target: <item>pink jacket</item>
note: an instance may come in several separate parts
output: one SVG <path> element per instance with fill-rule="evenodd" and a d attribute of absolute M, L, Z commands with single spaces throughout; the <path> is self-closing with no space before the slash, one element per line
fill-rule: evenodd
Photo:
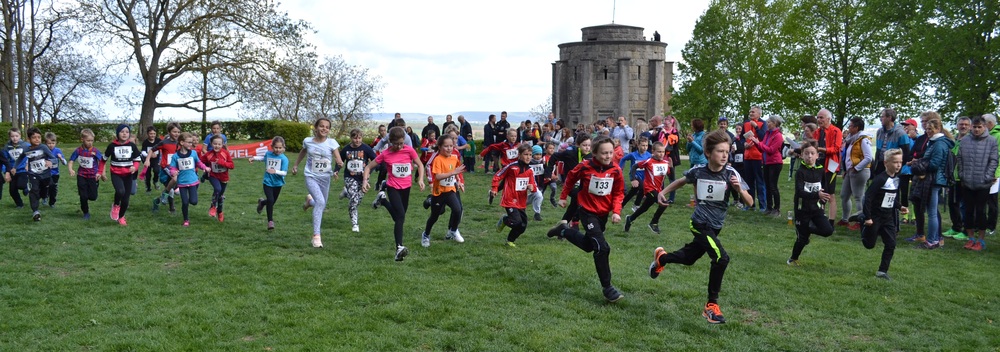
<path fill-rule="evenodd" d="M 779 164 L 783 163 L 782 148 L 784 142 L 784 138 L 780 128 L 775 128 L 766 132 L 764 136 L 760 141 L 761 142 L 758 146 L 761 151 L 765 154 L 764 163 L 766 165 Z"/>

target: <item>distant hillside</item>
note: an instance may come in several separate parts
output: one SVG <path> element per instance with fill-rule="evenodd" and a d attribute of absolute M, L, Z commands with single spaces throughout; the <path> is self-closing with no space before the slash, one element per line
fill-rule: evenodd
<path fill-rule="evenodd" d="M 488 120 L 489 114 L 495 114 L 499 120 L 499 111 L 494 112 L 482 111 L 462 111 L 450 113 L 456 120 L 458 115 L 463 115 L 471 123 L 480 123 L 485 124 Z M 400 112 L 403 119 L 409 123 L 415 123 L 425 124 L 427 116 L 433 116 L 435 123 L 439 124 L 444 123 L 446 114 L 409 113 Z M 508 111 L 508 122 L 519 122 L 531 119 L 529 112 L 520 112 Z M 393 119 L 395 112 L 385 113 L 372 113 L 372 119 L 376 121 L 382 121 L 387 122 Z"/>

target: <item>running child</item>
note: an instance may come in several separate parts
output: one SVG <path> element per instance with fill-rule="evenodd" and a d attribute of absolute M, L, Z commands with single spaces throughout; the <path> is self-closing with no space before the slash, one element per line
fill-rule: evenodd
<path fill-rule="evenodd" d="M 665 146 L 659 142 L 653 144 L 651 158 L 633 163 L 630 171 L 631 185 L 633 189 L 642 189 L 643 199 L 642 204 L 630 215 L 625 218 L 624 232 L 629 232 L 632 222 L 648 210 L 656 201 L 656 194 L 663 189 L 664 178 L 667 176 L 669 170 L 672 166 L 669 159 L 665 159 Z M 648 226 L 654 233 L 659 234 L 660 230 L 658 224 L 660 218 L 667 207 L 659 204 Z M 638 175 L 641 171 L 645 176 L 640 183 Z"/>
<path fill-rule="evenodd" d="M 433 153 L 434 154 L 436 149 L 435 146 L 437 142 L 437 135 L 433 131 L 429 131 L 427 135 L 421 142 L 420 151 L 421 149 L 421 154 L 420 159 L 422 164 L 428 164 Z"/>
<path fill-rule="evenodd" d="M 149 166 L 143 168 L 142 174 L 147 175 L 159 175 L 160 171 L 160 160 L 158 152 L 154 150 L 154 146 L 160 143 L 161 141 L 154 126 L 149 126 L 146 131 L 146 139 L 143 140 L 141 144 L 141 152 L 144 159 L 150 157 L 151 162 Z M 153 176 L 148 177 L 144 177 L 146 189 L 146 193 L 150 193 L 152 189 L 151 186 L 153 186 L 157 189 L 159 189 L 157 182 L 153 180 Z"/>
<path fill-rule="evenodd" d="M 421 237 L 421 246 L 430 247 L 430 236 L 433 226 L 444 211 L 446 206 L 452 210 L 445 239 L 463 243 L 464 239 L 458 229 L 463 213 L 463 206 L 457 191 L 465 191 L 464 182 L 464 174 L 465 167 L 459 155 L 455 152 L 456 138 L 449 134 L 437 140 L 436 152 L 430 163 L 428 171 L 431 179 L 432 195 L 430 214 Z M 433 135 L 432 131 L 429 135 Z"/>
<path fill-rule="evenodd" d="M 132 187 L 132 174 L 139 169 L 139 160 L 141 160 L 141 153 L 135 143 L 130 140 L 130 127 L 126 124 L 121 124 L 116 127 L 117 139 L 108 145 L 104 153 L 108 158 L 111 173 L 110 178 L 115 190 L 114 201 L 110 213 L 110 218 L 123 226 L 127 226 L 125 214 L 129 206 Z M 105 163 L 101 163 L 100 167 L 103 173 Z"/>
<path fill-rule="evenodd" d="M 624 156 L 619 163 L 619 167 L 623 170 L 626 170 L 626 163 L 631 161 L 633 166 L 637 163 L 650 158 L 651 154 L 648 152 L 649 140 L 646 136 L 640 136 L 636 143 L 636 150 Z M 623 207 L 634 197 L 636 197 L 635 202 L 632 208 L 634 212 L 641 203 L 645 194 L 642 186 L 638 187 L 631 187 L 625 196 L 623 203 Z M 646 171 L 637 169 L 635 173 L 635 179 L 642 185 Z M 628 170 L 633 169 L 629 166 Z"/>
<path fill-rule="evenodd" d="M 147 177 L 158 177 L 160 183 L 164 184 L 164 189 L 160 196 L 153 199 L 152 211 L 156 212 L 161 204 L 168 203 L 171 214 L 175 211 L 174 200 L 174 190 L 176 186 L 176 180 L 170 175 L 169 164 L 178 148 L 178 140 L 181 134 L 180 124 L 173 122 L 166 124 L 167 135 L 158 143 L 151 148 L 152 152 L 147 155 L 144 164 L 144 170 L 149 170 L 154 157 L 158 157 L 160 166 L 158 175 L 144 175 Z"/>
<path fill-rule="evenodd" d="M 208 212 L 210 217 L 216 217 L 220 222 L 224 222 L 223 204 L 229 179 L 229 170 L 233 169 L 235 165 L 228 151 L 225 147 L 223 142 L 224 138 L 217 134 L 212 137 L 209 151 L 203 153 L 201 159 L 210 166 L 210 171 L 206 173 L 213 188 L 212 202 Z"/>
<path fill-rule="evenodd" d="M 344 189 L 341 196 L 348 198 L 348 206 L 353 232 L 359 232 L 358 207 L 365 194 L 362 190 L 362 185 L 365 165 L 375 159 L 376 155 L 373 149 L 362 142 L 363 134 L 360 129 L 353 129 L 350 131 L 351 143 L 340 151 L 340 157 L 344 161 L 346 170 L 344 174 Z M 340 166 L 335 167 L 335 172 L 340 172 Z"/>
<path fill-rule="evenodd" d="M 280 194 L 282 188 L 285 182 L 284 178 L 287 174 L 289 162 L 288 158 L 284 155 L 285 147 L 285 141 L 283 137 L 277 136 L 272 139 L 271 150 L 267 151 L 263 156 L 256 156 L 249 159 L 251 164 L 255 161 L 264 161 L 266 169 L 263 178 L 263 186 L 264 198 L 258 198 L 256 211 L 259 215 L 265 207 L 267 211 L 267 230 L 274 230 L 274 224 L 273 213 L 274 205 Z"/>
<path fill-rule="evenodd" d="M 403 127 L 396 126 L 390 129 L 388 135 L 389 147 L 365 166 L 362 189 L 365 193 L 369 188 L 369 177 L 372 169 L 381 164 L 385 164 L 388 169 L 388 175 L 385 188 L 377 194 L 373 207 L 376 208 L 380 205 L 385 206 L 394 221 L 394 235 L 396 247 L 395 261 L 401 261 L 407 256 L 409 251 L 403 244 L 403 229 L 406 212 L 408 208 L 410 191 L 412 184 L 412 168 L 418 168 L 418 184 L 421 191 L 425 189 L 425 171 L 414 149 L 405 143 L 406 133 Z"/>
<path fill-rule="evenodd" d="M 497 194 L 501 181 L 504 185 L 502 190 L 503 194 L 500 206 L 505 209 L 505 213 L 499 220 L 496 225 L 497 232 L 502 231 L 504 226 L 510 227 L 510 231 L 507 236 L 506 245 L 510 247 L 516 247 L 515 242 L 519 236 L 525 232 L 528 220 L 525 210 L 527 206 L 528 194 L 538 191 L 534 173 L 528 164 L 532 155 L 532 147 L 526 144 L 522 144 L 517 147 L 518 156 L 515 162 L 504 165 L 493 177 L 490 192 L 491 199 Z"/>
<path fill-rule="evenodd" d="M 885 170 L 873 178 L 866 191 L 863 200 L 863 211 L 864 225 L 862 229 L 862 243 L 866 249 L 874 248 L 876 239 L 880 237 L 884 246 L 879 267 L 875 274 L 876 278 L 891 280 L 888 272 L 896 244 L 896 237 L 898 233 L 899 215 L 908 213 L 907 207 L 901 206 L 899 190 L 900 183 L 899 172 L 902 167 L 902 150 L 893 148 L 884 152 L 884 160 Z"/>
<path fill-rule="evenodd" d="M 705 305 L 702 314 L 710 324 L 725 323 L 725 319 L 718 305 L 718 298 L 726 268 L 730 259 L 717 236 L 721 231 L 728 208 L 728 189 L 737 189 L 744 204 L 752 206 L 754 202 L 747 191 L 748 187 L 736 170 L 727 164 L 730 150 L 730 140 L 725 130 L 715 130 L 705 136 L 703 142 L 703 151 L 709 163 L 694 166 L 685 172 L 684 177 L 674 181 L 657 195 L 660 205 L 667 205 L 669 194 L 689 183 L 694 185 L 696 202 L 690 223 L 693 240 L 676 251 L 668 253 L 661 246 L 654 250 L 654 259 L 649 267 L 650 278 L 655 278 L 659 276 L 666 264 L 671 263 L 691 265 L 707 253 L 711 259 L 711 267 L 708 286 L 708 301 Z"/>
<path fill-rule="evenodd" d="M 590 135 L 586 133 L 578 133 L 574 138 L 575 145 L 569 147 L 565 150 L 554 154 L 549 161 L 550 168 L 552 168 L 553 175 L 553 179 L 559 178 L 562 180 L 563 188 L 562 194 L 567 194 L 570 200 L 562 218 L 564 224 L 576 220 L 578 205 L 577 200 L 577 196 L 580 189 L 580 185 L 565 182 L 566 175 L 579 164 L 586 160 L 591 159 L 591 150 L 592 143 Z"/>
<path fill-rule="evenodd" d="M 18 160 L 24 160 L 20 158 L 25 151 L 31 146 L 28 142 L 21 140 L 21 135 L 20 130 L 16 127 L 11 127 L 8 132 L 9 140 L 4 149 L 7 154 L 8 159 L 12 164 L 14 169 L 8 170 L 11 175 L 8 188 L 10 196 L 14 202 L 16 208 L 23 208 L 24 205 L 19 190 L 25 191 L 28 183 L 28 176 L 26 168 L 26 164 L 15 162 Z"/>
<path fill-rule="evenodd" d="M 559 222 L 555 227 L 548 231 L 547 236 L 564 238 L 586 252 L 592 252 L 596 270 L 606 300 L 613 303 L 625 297 L 611 284 L 611 271 L 609 262 L 610 246 L 604 237 L 609 214 L 613 223 L 618 224 L 621 220 L 621 206 L 624 195 L 624 180 L 621 169 L 612 161 L 614 152 L 612 139 L 603 136 L 594 141 L 594 152 L 593 159 L 584 161 L 567 173 L 565 185 L 572 185 L 579 182 L 582 186 L 577 197 L 579 207 L 576 215 L 580 220 L 583 233 L 570 227 L 564 222 Z M 563 187 L 558 206 L 567 207 L 567 198 L 573 190 L 573 186 Z"/>
<path fill-rule="evenodd" d="M 33 212 L 32 217 L 34 221 L 40 221 L 41 217 L 39 209 L 39 202 L 41 190 L 47 188 L 49 184 L 51 176 L 51 167 L 59 162 L 55 156 L 42 141 L 42 134 L 38 128 L 32 127 L 27 130 L 27 136 L 29 141 L 29 145 L 14 163 L 18 165 L 25 164 L 25 174 L 27 178 L 27 187 L 30 206 Z"/>
<path fill-rule="evenodd" d="M 308 155 L 307 163 L 304 170 L 305 182 L 308 192 L 303 210 L 313 208 L 312 213 L 313 234 L 311 243 L 314 248 L 322 248 L 321 231 L 322 218 L 328 199 L 330 181 L 337 178 L 337 172 L 334 172 L 334 160 L 337 166 L 342 166 L 343 162 L 338 151 L 340 145 L 335 139 L 328 138 L 332 124 L 330 119 L 324 118 L 319 118 L 313 123 L 314 136 L 303 139 L 302 148 L 292 169 L 292 174 L 296 175 L 298 171 L 298 164 Z"/>
<path fill-rule="evenodd" d="M 210 133 L 206 135 L 202 144 L 197 151 L 200 155 L 208 152 L 217 151 L 218 149 L 213 146 L 212 139 L 217 136 L 222 139 L 222 145 L 225 146 L 228 142 L 227 137 L 222 132 L 221 122 L 215 119 L 210 126 Z M 205 182 L 210 175 L 210 172 L 202 173 L 201 182 Z"/>
<path fill-rule="evenodd" d="M 498 152 L 501 156 L 500 160 L 502 167 L 515 162 L 519 159 L 517 136 L 518 134 L 516 129 L 507 129 L 507 138 L 505 142 L 495 143 L 485 148 L 480 152 L 480 156 L 485 158 L 488 155 L 493 152 Z"/>
<path fill-rule="evenodd" d="M 54 208 L 58 191 L 59 171 L 59 163 L 68 164 L 61 150 L 57 146 L 57 137 L 55 133 L 47 132 L 44 136 L 44 140 L 46 145 L 56 157 L 59 161 L 51 168 L 51 180 L 48 188 L 41 190 L 41 203 Z"/>
<path fill-rule="evenodd" d="M 805 246 L 809 244 L 811 233 L 824 237 L 829 237 L 834 230 L 830 223 L 823 207 L 831 199 L 832 194 L 826 192 L 825 170 L 821 165 L 817 165 L 818 153 L 815 145 L 807 142 L 803 144 L 800 151 L 801 165 L 795 173 L 794 194 L 793 202 L 796 237 L 791 256 L 786 263 L 792 266 L 799 266 L 798 259 Z"/>
<path fill-rule="evenodd" d="M 208 173 L 211 169 L 204 165 L 194 149 L 197 142 L 196 137 L 192 133 L 184 132 L 180 136 L 177 142 L 178 147 L 172 156 L 168 167 L 171 175 L 172 181 L 179 189 L 182 204 L 183 226 L 187 228 L 190 224 L 189 217 L 189 205 L 197 205 L 198 201 L 198 187 L 200 183 L 195 168 L 201 169 Z"/>
<path fill-rule="evenodd" d="M 89 206 L 89 202 L 96 201 L 98 197 L 98 192 L 99 180 L 104 178 L 103 172 L 104 156 L 98 149 L 93 146 L 95 136 L 91 129 L 83 129 L 81 132 L 81 146 L 75 149 L 70 158 L 68 165 L 69 172 L 71 177 L 76 177 L 81 209 L 84 220 L 90 220 Z M 79 166 L 78 170 L 74 171 L 74 162 L 78 162 Z"/>
<path fill-rule="evenodd" d="M 532 192 L 528 192 L 528 203 L 531 204 L 535 221 L 542 221 L 541 213 L 544 197 L 543 193 L 545 189 L 545 185 L 548 183 L 545 177 L 545 165 L 548 163 L 546 157 L 543 153 L 543 147 L 539 145 L 531 146 L 532 158 L 528 163 L 534 174 L 534 178 L 536 185 L 536 189 Z"/>
<path fill-rule="evenodd" d="M 7 155 L 6 151 L 0 150 L 0 172 L 2 172 L 3 176 L 0 180 L 0 195 L 2 195 L 2 189 L 3 183 L 11 181 L 11 175 L 15 170 Z"/>

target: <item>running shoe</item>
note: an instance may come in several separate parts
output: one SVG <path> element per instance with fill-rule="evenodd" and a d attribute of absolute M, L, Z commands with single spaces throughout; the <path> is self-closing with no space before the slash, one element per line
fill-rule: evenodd
<path fill-rule="evenodd" d="M 90 219 L 90 215 L 89 213 L 85 213 L 84 215 L 83 213 L 83 220 L 88 220 Z"/>
<path fill-rule="evenodd" d="M 703 311 L 703 317 L 705 317 L 710 324 L 721 324 L 726 322 L 721 311 L 719 307 L 716 303 L 707 303 Z"/>
<path fill-rule="evenodd" d="M 657 234 L 660 234 L 660 228 L 659 230 L 658 224 L 652 223 L 648 224 L 648 226 L 651 231 Z"/>
<path fill-rule="evenodd" d="M 798 260 L 794 259 L 788 259 L 786 262 L 787 265 L 796 267 L 800 266 Z"/>
<path fill-rule="evenodd" d="M 845 227 L 850 225 L 850 223 L 846 220 L 842 220 L 844 219 L 840 220 L 834 225 L 839 226 Z"/>
<path fill-rule="evenodd" d="M 118 221 L 117 221 L 120 226 L 127 226 L 127 222 L 125 217 L 119 217 Z"/>
<path fill-rule="evenodd" d="M 340 199 L 344 199 L 347 198 L 347 191 L 345 187 L 340 193 L 339 197 Z"/>
<path fill-rule="evenodd" d="M 969 239 L 969 237 L 962 232 L 957 232 L 954 236 L 950 236 L 954 239 L 960 241 L 964 241 Z"/>
<path fill-rule="evenodd" d="M 359 225 L 353 225 L 352 228 L 352 232 L 358 233 L 360 232 Z"/>
<path fill-rule="evenodd" d="M 505 225 L 504 221 L 507 219 L 507 215 L 502 215 L 496 224 L 495 226 L 496 232 L 501 232 L 505 226 Z"/>
<path fill-rule="evenodd" d="M 852 223 L 848 226 L 848 230 L 851 231 L 859 231 L 860 229 L 860 224 L 858 223 Z"/>
<path fill-rule="evenodd" d="M 183 223 L 183 227 L 189 227 L 190 225 L 190 224 L 189 220 L 185 220 Z"/>
<path fill-rule="evenodd" d="M 261 214 L 265 206 L 264 201 L 266 200 L 263 198 L 259 198 L 257 204 L 256 212 L 259 214 Z"/>
<path fill-rule="evenodd" d="M 492 206 L 495 196 L 494 194 L 490 194 L 488 197 L 488 204 Z"/>
<path fill-rule="evenodd" d="M 634 213 L 639 207 L 640 206 L 634 205 L 631 207 L 631 211 Z"/>
<path fill-rule="evenodd" d="M 275 226 L 274 225 L 274 221 L 268 221 L 267 229 L 270 230 L 274 230 Z"/>
<path fill-rule="evenodd" d="M 881 271 L 877 271 L 875 274 L 875 276 L 876 278 L 883 279 L 887 281 L 891 281 L 892 280 L 890 276 L 885 272 Z"/>
<path fill-rule="evenodd" d="M 620 300 L 625 296 L 621 293 L 613 286 L 608 286 L 603 289 L 603 293 L 606 300 L 611 303 L 614 303 Z"/>
<path fill-rule="evenodd" d="M 969 249 L 977 243 L 977 240 L 975 239 L 969 239 L 963 247 L 965 249 Z"/>
<path fill-rule="evenodd" d="M 208 215 L 211 217 L 215 217 L 218 215 L 217 210 L 217 209 L 213 204 L 208 210 Z"/>
<path fill-rule="evenodd" d="M 984 244 L 982 241 L 978 241 L 969 248 L 969 249 L 973 251 L 982 251 L 984 248 Z"/>
<path fill-rule="evenodd" d="M 321 235 L 317 235 L 319 234 L 313 236 L 311 241 L 312 247 L 317 248 L 323 248 L 323 244 L 321 239 Z"/>
<path fill-rule="evenodd" d="M 405 246 L 397 246 L 397 250 L 395 256 L 395 261 L 403 261 L 406 256 L 407 256 L 409 251 L 408 250 Z"/>
<path fill-rule="evenodd" d="M 305 211 L 312 207 L 313 199 L 313 197 L 309 194 L 306 195 L 306 200 L 303 205 L 303 211 Z"/>
<path fill-rule="evenodd" d="M 118 205 L 112 205 L 110 212 L 110 218 L 113 220 L 117 221 L 119 218 L 120 206 Z"/>
<path fill-rule="evenodd" d="M 383 191 L 379 191 L 376 196 L 375 199 L 372 204 L 373 209 L 378 209 L 378 208 L 381 204 L 382 201 L 386 199 L 386 193 Z"/>
<path fill-rule="evenodd" d="M 41 217 L 40 212 L 38 211 L 34 211 L 33 214 L 32 218 L 34 219 L 32 220 L 37 222 L 40 221 Z"/>
<path fill-rule="evenodd" d="M 224 214 L 222 212 L 218 212 L 220 213 L 217 213 L 217 217 L 219 222 L 224 222 Z"/>
<path fill-rule="evenodd" d="M 650 277 L 654 279 L 658 277 L 663 270 L 665 265 L 660 264 L 659 259 L 661 256 L 667 254 L 663 247 L 657 247 L 654 251 L 654 259 L 651 263 L 649 267 L 649 273 Z"/>
<path fill-rule="evenodd" d="M 952 229 L 948 229 L 948 230 L 942 233 L 942 236 L 951 238 L 955 236 L 957 233 L 961 233 Z"/>
<path fill-rule="evenodd" d="M 924 235 L 916 234 L 911 237 L 905 239 L 907 242 L 911 242 L 922 243 L 926 242 L 926 239 Z"/>
<path fill-rule="evenodd" d="M 987 235 L 992 236 L 995 234 L 995 230 L 989 229 L 987 229 L 986 232 Z"/>
<path fill-rule="evenodd" d="M 550 196 L 550 203 L 551 203 L 553 207 L 558 207 L 558 204 L 555 198 Z"/>
<path fill-rule="evenodd" d="M 558 223 L 547 232 L 547 237 L 551 238 L 553 237 L 557 237 L 561 239 L 563 238 L 563 231 L 568 228 L 567 227 L 565 222 L 560 221 L 559 223 Z"/>
<path fill-rule="evenodd" d="M 160 198 L 158 197 L 153 199 L 152 211 L 156 213 L 159 209 L 160 202 Z"/>
<path fill-rule="evenodd" d="M 534 216 L 534 220 L 537 221 L 541 221 L 543 220 L 540 214 L 541 213 L 535 213 Z"/>
<path fill-rule="evenodd" d="M 625 233 L 629 232 L 632 224 L 632 219 L 631 215 L 627 215 L 625 219 L 624 230 Z"/>
<path fill-rule="evenodd" d="M 449 231 L 449 234 L 454 241 L 458 243 L 464 243 L 464 239 L 460 233 L 461 232 L 457 229 L 453 231 Z"/>
<path fill-rule="evenodd" d="M 510 241 L 506 241 L 505 244 L 507 246 L 512 248 L 516 248 L 517 247 L 515 243 Z"/>
<path fill-rule="evenodd" d="M 430 246 L 430 239 L 429 235 L 425 232 L 421 234 L 421 245 L 426 248 Z"/>

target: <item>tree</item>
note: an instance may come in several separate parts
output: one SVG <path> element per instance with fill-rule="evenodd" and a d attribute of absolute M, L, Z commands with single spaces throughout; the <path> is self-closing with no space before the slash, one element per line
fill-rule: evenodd
<path fill-rule="evenodd" d="M 293 52 L 285 59 L 279 61 L 274 70 L 259 72 L 246 72 L 235 80 L 240 83 L 239 90 L 242 103 L 242 116 L 252 118 L 285 120 L 299 122 L 306 120 L 315 98 L 316 93 L 312 88 L 311 83 L 318 77 L 316 55 L 305 48 L 300 48 Z"/>
<path fill-rule="evenodd" d="M 332 120 L 336 137 L 342 137 L 348 134 L 352 128 L 361 127 L 370 119 L 370 112 L 381 108 L 383 84 L 378 76 L 370 75 L 368 69 L 355 65 L 349 65 L 339 56 L 326 58 L 324 63 L 318 67 L 315 91 L 319 93 L 314 108 L 314 115 L 318 117 L 325 117 Z"/>
<path fill-rule="evenodd" d="M 293 21 L 277 10 L 277 3 L 272 1 L 232 0 L 80 0 L 80 17 L 97 33 L 103 34 L 108 45 L 124 45 L 128 51 L 127 59 L 133 63 L 143 87 L 143 93 L 140 117 L 140 128 L 151 126 L 156 108 L 164 107 L 190 107 L 191 101 L 179 103 L 159 102 L 156 98 L 170 83 L 198 70 L 232 69 L 238 70 L 258 64 L 265 65 L 270 61 L 267 55 L 275 49 L 297 45 L 301 40 L 301 33 L 309 27 L 303 22 Z M 207 33 L 208 28 L 222 32 L 214 37 L 213 45 L 199 45 L 198 35 Z"/>
<path fill-rule="evenodd" d="M 548 117 L 552 112 L 552 98 L 550 95 L 543 104 L 540 104 L 533 108 L 529 111 L 529 115 L 532 120 L 543 124 L 548 121 Z"/>
<path fill-rule="evenodd" d="M 79 36 L 67 29 L 57 33 L 52 43 L 51 54 L 40 57 L 37 61 L 34 79 L 35 91 L 32 101 L 38 122 L 47 120 L 53 123 L 64 122 L 93 122 L 105 118 L 98 103 L 106 100 L 99 98 L 112 96 L 116 83 L 112 75 L 96 64 L 92 58 L 78 52 L 72 44 L 78 42 Z"/>
<path fill-rule="evenodd" d="M 914 44 L 912 48 L 906 55 L 913 58 L 921 69 L 928 73 L 929 83 L 934 89 L 935 96 L 941 103 L 942 116 L 976 115 L 995 111 L 998 105 L 1000 85 L 1000 19 L 1000 0 L 924 0 L 911 12 L 912 16 L 898 19 L 901 26 L 911 25 L 910 34 Z"/>
<path fill-rule="evenodd" d="M 53 1 L 29 1 L 0 0 L 0 9 L 3 29 L 0 33 L 0 41 L 3 45 L 0 49 L 0 120 L 11 123 L 15 126 L 26 127 L 35 122 L 34 117 L 34 80 L 36 61 L 46 54 L 55 28 L 65 23 L 66 17 L 56 10 Z"/>

